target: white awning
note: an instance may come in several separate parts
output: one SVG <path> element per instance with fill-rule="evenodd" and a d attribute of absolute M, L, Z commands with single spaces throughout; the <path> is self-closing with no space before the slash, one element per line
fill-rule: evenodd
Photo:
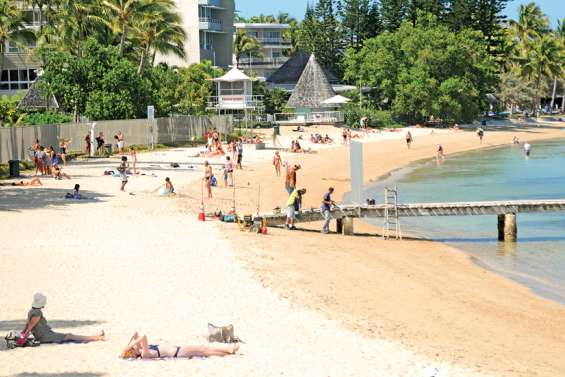
<path fill-rule="evenodd" d="M 330 98 L 322 102 L 322 104 L 329 105 L 337 105 L 344 104 L 351 101 L 350 100 L 350 99 L 340 95 L 336 95 L 336 96 Z"/>
<path fill-rule="evenodd" d="M 245 81 L 249 81 L 253 80 L 249 77 L 243 72 L 235 67 L 234 67 L 223 76 L 218 78 L 214 78 L 213 81 L 218 82 L 229 82 Z"/>

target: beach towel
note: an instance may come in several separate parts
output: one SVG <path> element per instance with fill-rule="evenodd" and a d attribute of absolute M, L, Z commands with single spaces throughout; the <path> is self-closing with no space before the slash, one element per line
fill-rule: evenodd
<path fill-rule="evenodd" d="M 20 333 L 15 330 L 11 330 L 5 337 L 6 344 L 8 349 L 13 349 L 17 347 L 35 347 L 40 345 L 40 342 L 38 341 L 30 334 L 23 344 L 21 345 L 18 344 L 18 340 L 20 339 Z"/>

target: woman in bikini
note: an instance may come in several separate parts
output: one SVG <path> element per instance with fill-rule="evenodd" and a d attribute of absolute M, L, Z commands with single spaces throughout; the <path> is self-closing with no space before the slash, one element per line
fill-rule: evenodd
<path fill-rule="evenodd" d="M 66 167 L 66 156 L 68 145 L 72 140 L 69 140 L 68 143 L 65 139 L 61 139 L 59 145 L 60 152 L 59 154 L 63 162 L 63 166 Z"/>
<path fill-rule="evenodd" d="M 276 151 L 273 158 L 273 164 L 275 168 L 275 172 L 277 176 L 280 176 L 281 174 L 281 157 L 278 151 Z"/>
<path fill-rule="evenodd" d="M 204 183 L 206 187 L 208 198 L 209 199 L 213 198 L 212 197 L 212 193 L 211 184 L 213 174 L 212 169 L 212 168 L 207 160 L 204 164 L 205 168 Z"/>
<path fill-rule="evenodd" d="M 240 349 L 238 344 L 220 347 L 192 346 L 169 346 L 149 344 L 146 335 L 140 337 L 136 331 L 126 347 L 121 353 L 121 357 L 125 359 L 137 358 L 148 359 L 171 358 L 186 358 L 199 357 L 222 356 L 233 355 Z"/>

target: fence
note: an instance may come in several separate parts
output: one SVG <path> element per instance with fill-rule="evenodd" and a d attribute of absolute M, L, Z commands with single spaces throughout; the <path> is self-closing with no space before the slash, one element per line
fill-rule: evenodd
<path fill-rule="evenodd" d="M 321 112 L 301 113 L 278 113 L 274 114 L 275 119 L 275 123 L 282 124 L 339 124 L 344 122 L 344 116 L 343 112 L 337 111 L 325 111 Z"/>
<path fill-rule="evenodd" d="M 95 135 L 102 131 L 107 143 L 114 143 L 113 137 L 118 131 L 122 131 L 127 145 L 149 145 L 153 142 L 164 144 L 182 144 L 190 141 L 194 138 L 202 136 L 207 128 L 215 128 L 222 133 L 229 133 L 233 128 L 233 120 L 231 116 L 176 116 L 169 118 L 158 118 L 152 123 L 145 119 L 120 120 L 112 121 L 97 121 L 94 130 Z M 0 128 L 0 163 L 4 163 L 11 159 L 30 160 L 29 149 L 37 138 L 43 146 L 58 146 L 60 139 L 72 140 L 68 149 L 72 151 L 80 151 L 85 149 L 85 137 L 89 133 L 93 123 L 69 123 L 50 125 L 9 128 Z"/>

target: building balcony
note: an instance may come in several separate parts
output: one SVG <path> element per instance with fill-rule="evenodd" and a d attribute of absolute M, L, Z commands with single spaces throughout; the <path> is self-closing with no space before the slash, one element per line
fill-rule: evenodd
<path fill-rule="evenodd" d="M 212 96 L 208 97 L 208 101 L 207 108 L 210 110 L 246 110 L 263 109 L 264 106 L 263 101 L 263 96 L 245 95 L 230 95 Z"/>
<path fill-rule="evenodd" d="M 224 32 L 224 29 L 222 20 L 208 17 L 200 17 L 199 20 L 199 29 L 202 30 L 216 32 Z"/>
<path fill-rule="evenodd" d="M 199 0 L 198 3 L 200 6 L 218 9 L 226 9 L 223 7 L 222 0 Z"/>
<path fill-rule="evenodd" d="M 239 68 L 245 69 L 250 67 L 253 68 L 278 68 L 284 64 L 285 62 L 289 60 L 289 57 L 267 58 L 255 58 L 240 58 L 239 64 Z"/>
<path fill-rule="evenodd" d="M 290 48 L 292 44 L 288 41 L 287 41 L 282 38 L 263 38 L 259 37 L 261 38 L 257 38 L 257 41 L 261 43 L 264 47 L 273 47 Z"/>

